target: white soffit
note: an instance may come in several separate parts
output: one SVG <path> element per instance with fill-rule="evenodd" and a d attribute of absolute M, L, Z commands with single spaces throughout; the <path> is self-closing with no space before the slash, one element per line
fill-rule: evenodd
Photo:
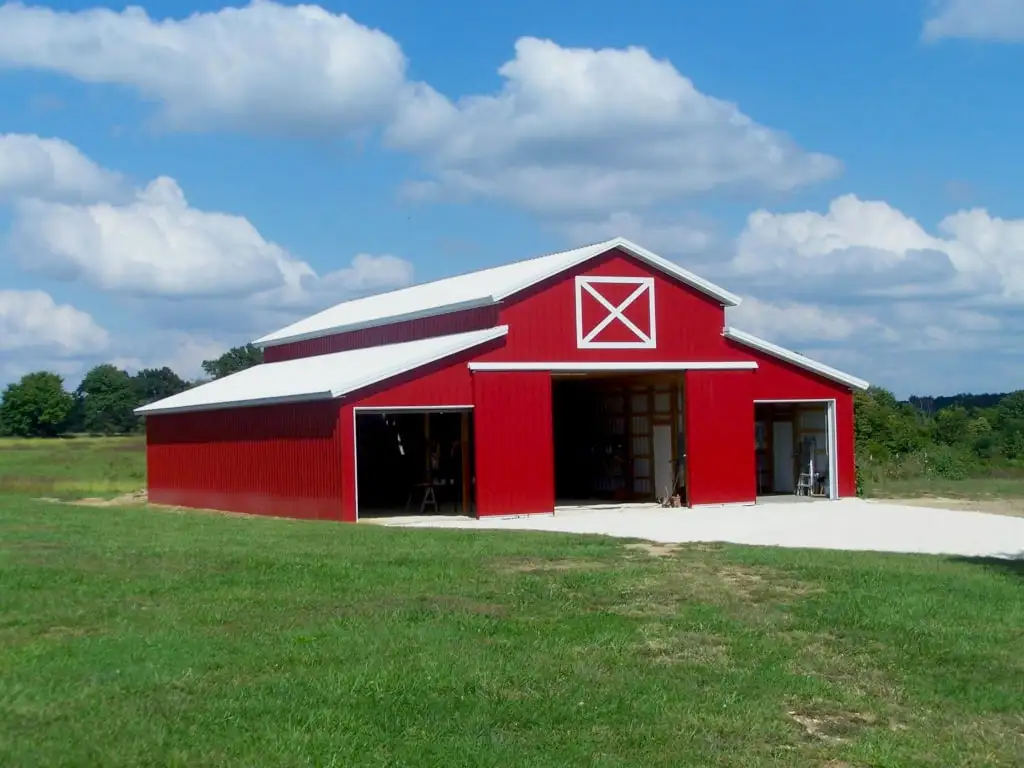
<path fill-rule="evenodd" d="M 740 298 L 624 238 L 615 238 L 600 243 L 475 272 L 352 300 L 339 304 L 258 339 L 253 343 L 259 346 L 269 346 L 362 328 L 371 327 L 491 305 L 616 248 L 685 283 L 729 306 L 740 304 Z"/>
<path fill-rule="evenodd" d="M 779 346 L 760 338 L 734 328 L 726 328 L 724 334 L 728 338 L 804 369 L 814 372 L 824 377 L 856 389 L 865 390 L 870 386 L 867 381 L 850 375 L 800 354 Z"/>
<path fill-rule="evenodd" d="M 259 365 L 136 409 L 136 413 L 144 415 L 160 413 L 194 411 L 337 398 L 371 385 L 430 364 L 506 335 L 509 327 L 500 326 L 491 329 L 315 356 Z"/>

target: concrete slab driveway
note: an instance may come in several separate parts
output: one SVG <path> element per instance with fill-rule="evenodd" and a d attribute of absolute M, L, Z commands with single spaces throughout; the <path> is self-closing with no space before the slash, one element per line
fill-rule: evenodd
<path fill-rule="evenodd" d="M 651 506 L 637 506 L 560 511 L 553 515 L 482 519 L 423 518 L 394 520 L 390 525 L 471 529 L 529 530 L 604 535 L 666 543 L 717 542 L 785 547 L 940 554 L 1024 559 L 1024 518 L 850 499 L 836 502 L 800 503 L 775 503 L 751 506 L 692 509 L 667 509 Z"/>

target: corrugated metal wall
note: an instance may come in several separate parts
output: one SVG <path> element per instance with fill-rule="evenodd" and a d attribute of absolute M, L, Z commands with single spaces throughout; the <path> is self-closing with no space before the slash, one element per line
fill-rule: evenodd
<path fill-rule="evenodd" d="M 497 326 L 498 312 L 496 305 L 397 323 L 390 325 L 362 329 L 323 337 L 267 347 L 264 351 L 264 358 L 267 363 L 388 344 L 491 328 Z"/>
<path fill-rule="evenodd" d="M 482 516 L 495 515 L 552 512 L 554 508 L 554 473 L 551 378 L 548 372 L 478 372 L 473 375 L 475 398 L 476 489 L 478 514 Z"/>
<path fill-rule="evenodd" d="M 338 429 L 338 403 L 332 402 L 278 405 L 176 414 L 153 415 L 147 418 L 147 454 L 149 495 L 154 503 L 311 519 L 341 519 L 342 465 L 342 443 Z"/>
<path fill-rule="evenodd" d="M 686 445 L 688 480 L 688 500 L 691 505 L 754 502 L 756 496 L 753 385 L 754 371 L 687 371 L 685 379 L 684 407 L 686 416 Z"/>

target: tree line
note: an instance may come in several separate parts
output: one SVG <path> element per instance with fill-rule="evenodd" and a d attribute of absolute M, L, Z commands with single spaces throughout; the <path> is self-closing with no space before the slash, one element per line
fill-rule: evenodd
<path fill-rule="evenodd" d="M 997 474 L 1018 474 L 1024 470 L 1024 390 L 1003 394 L 966 395 L 938 398 L 913 397 L 902 403 L 885 389 L 874 388 L 855 396 L 855 424 L 858 472 L 858 480 L 905 479 L 920 477 L 937 477 L 954 480 Z"/>
<path fill-rule="evenodd" d="M 0 435 L 23 437 L 52 437 L 68 434 L 82 434 L 114 435 L 131 433 L 140 430 L 143 422 L 133 411 L 140 406 L 171 396 L 208 381 L 226 376 L 262 362 L 262 351 L 251 344 L 230 349 L 218 358 L 202 361 L 203 378 L 187 381 L 168 367 L 143 369 L 132 375 L 112 364 L 100 364 L 88 371 L 76 389 L 68 391 L 61 376 L 50 371 L 39 371 L 27 374 L 17 382 L 7 385 L 0 400 Z"/>

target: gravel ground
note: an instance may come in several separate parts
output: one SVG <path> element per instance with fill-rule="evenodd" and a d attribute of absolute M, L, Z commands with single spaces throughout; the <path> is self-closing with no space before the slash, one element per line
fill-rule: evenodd
<path fill-rule="evenodd" d="M 1024 559 L 1024 519 L 969 511 L 931 508 L 907 504 L 850 499 L 834 502 L 803 503 L 778 501 L 752 506 L 729 506 L 694 509 L 667 509 L 651 506 L 574 509 L 543 515 L 483 519 L 418 517 L 393 519 L 384 524 L 399 526 L 474 529 L 528 530 L 605 535 L 665 543 L 714 542 L 804 548 L 960 555 Z"/>

